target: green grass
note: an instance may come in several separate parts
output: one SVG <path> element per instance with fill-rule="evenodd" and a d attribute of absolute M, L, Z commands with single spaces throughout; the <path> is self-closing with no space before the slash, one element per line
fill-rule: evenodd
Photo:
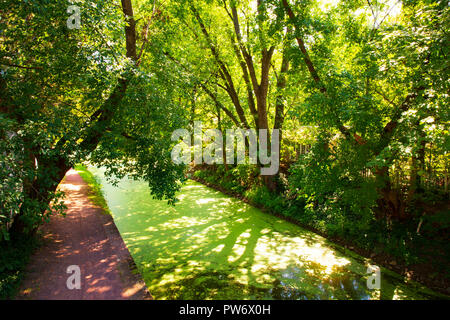
<path fill-rule="evenodd" d="M 33 252 L 39 245 L 37 238 L 28 235 L 20 234 L 22 235 L 11 234 L 10 241 L 0 241 L 0 300 L 13 299 L 17 293 L 27 265 L 30 257 Z"/>
<path fill-rule="evenodd" d="M 106 202 L 102 191 L 102 187 L 93 174 L 88 170 L 86 166 L 79 164 L 74 167 L 74 168 L 82 178 L 89 186 L 89 192 L 88 196 L 91 201 L 96 205 L 102 208 L 104 213 L 111 215 L 110 211 Z"/>

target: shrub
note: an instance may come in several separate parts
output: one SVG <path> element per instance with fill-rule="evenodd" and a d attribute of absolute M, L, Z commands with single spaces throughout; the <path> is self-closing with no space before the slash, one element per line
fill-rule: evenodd
<path fill-rule="evenodd" d="M 19 235 L 12 233 L 9 241 L 0 241 L 0 299 L 10 299 L 14 298 L 20 285 L 21 280 L 22 280 L 25 268 L 33 251 L 39 244 L 35 237 L 24 234 Z"/>

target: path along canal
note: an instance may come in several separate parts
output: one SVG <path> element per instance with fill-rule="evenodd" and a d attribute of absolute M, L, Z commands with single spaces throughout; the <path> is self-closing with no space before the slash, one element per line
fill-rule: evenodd
<path fill-rule="evenodd" d="M 188 181 L 179 194 L 179 202 L 174 206 L 168 206 L 167 202 L 152 199 L 147 183 L 123 178 L 116 187 L 109 183 L 100 169 L 89 168 L 102 186 L 102 190 L 115 222 L 131 254 L 151 293 L 155 299 L 390 299 L 432 299 L 440 296 L 414 282 L 408 282 L 402 277 L 381 267 L 381 290 L 367 288 L 367 279 L 374 273 L 367 273 L 369 260 L 337 245 L 314 233 L 257 209 L 239 200 L 230 197 L 193 181 Z"/>

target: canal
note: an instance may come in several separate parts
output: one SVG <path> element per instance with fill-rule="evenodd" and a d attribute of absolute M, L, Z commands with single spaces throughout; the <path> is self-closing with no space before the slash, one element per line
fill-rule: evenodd
<path fill-rule="evenodd" d="M 115 222 L 142 276 L 155 299 L 394 299 L 427 299 L 436 297 L 433 292 L 414 282 L 408 282 L 394 272 L 381 268 L 381 289 L 368 289 L 367 280 L 374 273 L 368 273 L 369 260 L 335 244 L 318 235 L 214 190 L 193 181 L 188 181 L 179 194 L 179 202 L 174 206 L 168 206 L 167 202 L 152 199 L 147 183 L 123 178 L 116 187 L 109 183 L 100 169 L 89 168 L 102 186 L 102 191 Z"/>

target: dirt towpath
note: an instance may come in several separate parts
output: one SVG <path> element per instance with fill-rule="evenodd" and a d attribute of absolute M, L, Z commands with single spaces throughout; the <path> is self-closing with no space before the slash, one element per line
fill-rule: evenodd
<path fill-rule="evenodd" d="M 32 257 L 24 280 L 21 286 L 17 299 L 37 299 L 41 300 L 54 299 L 68 300 L 119 299 L 150 299 L 146 286 L 138 274 L 134 272 L 134 263 L 110 215 L 102 213 L 102 209 L 94 205 L 88 198 L 89 188 L 76 171 L 70 169 L 59 189 L 66 191 L 65 202 L 68 208 L 66 217 L 58 216 L 53 216 L 50 222 L 41 227 L 44 243 Z M 79 266 L 80 270 L 81 289 L 68 289 L 67 281 L 74 273 L 67 273 L 68 266 Z"/>

